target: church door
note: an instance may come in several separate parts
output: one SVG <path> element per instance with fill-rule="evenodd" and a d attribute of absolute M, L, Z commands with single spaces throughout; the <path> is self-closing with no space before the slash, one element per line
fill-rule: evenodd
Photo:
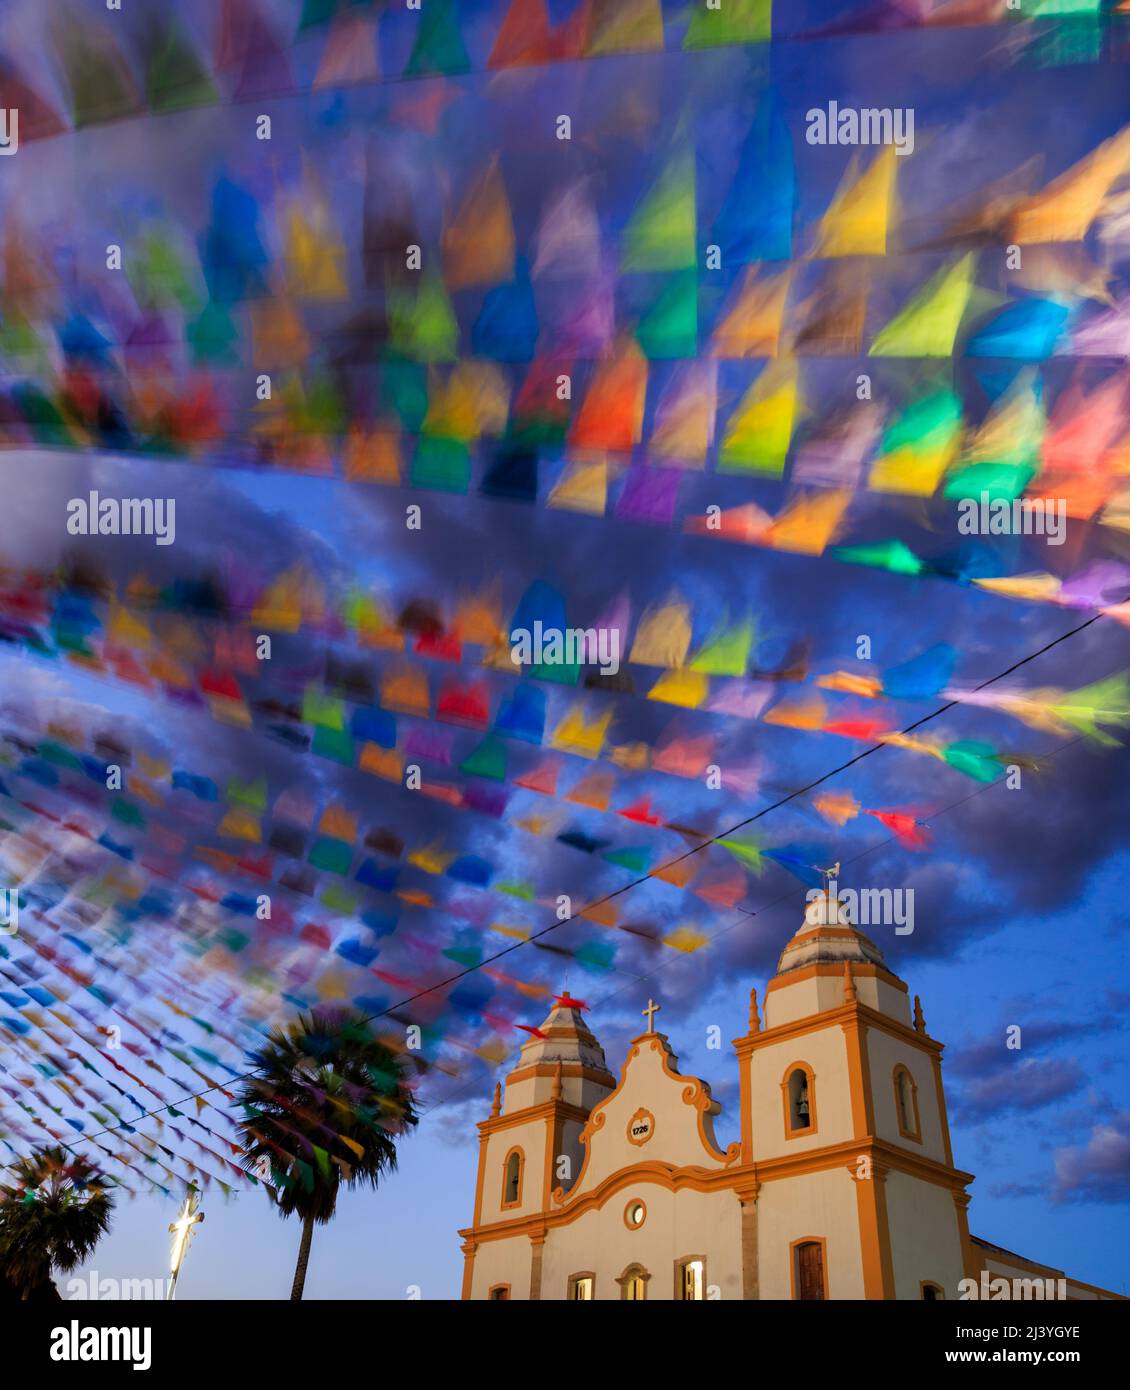
<path fill-rule="evenodd" d="M 801 1300 L 824 1300 L 825 1296 L 822 1246 L 816 1242 L 807 1242 L 796 1247 L 795 1257 L 797 1262 L 796 1277 L 797 1298 Z"/>

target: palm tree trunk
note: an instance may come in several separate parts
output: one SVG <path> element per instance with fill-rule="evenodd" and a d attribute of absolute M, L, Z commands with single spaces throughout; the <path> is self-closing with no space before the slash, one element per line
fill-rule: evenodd
<path fill-rule="evenodd" d="M 310 1253 L 314 1226 L 314 1219 L 311 1214 L 304 1219 L 303 1230 L 291 1294 L 291 1301 L 298 1301 L 302 1299 Z"/>

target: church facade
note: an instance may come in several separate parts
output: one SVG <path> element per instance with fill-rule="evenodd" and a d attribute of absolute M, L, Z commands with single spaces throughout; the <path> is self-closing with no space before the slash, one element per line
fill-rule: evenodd
<path fill-rule="evenodd" d="M 705 1082 L 683 1074 L 649 1002 L 647 1031 L 633 1039 L 617 1080 L 577 1001 L 562 995 L 495 1095 L 490 1116 L 479 1124 L 480 1148 L 472 1225 L 463 1230 L 463 1299 L 958 1299 L 964 1297 L 1118 1297 L 969 1235 L 970 1174 L 954 1165 L 941 1070 L 942 1044 L 929 1037 L 918 998 L 888 969 L 877 946 L 847 921 L 841 903 L 823 896 L 810 903 L 801 927 L 785 947 L 765 995 L 763 1021 L 752 994 L 748 1033 L 734 1041 L 740 1080 L 740 1138 L 722 1149 L 714 1135 L 714 1119 L 721 1109 Z"/>

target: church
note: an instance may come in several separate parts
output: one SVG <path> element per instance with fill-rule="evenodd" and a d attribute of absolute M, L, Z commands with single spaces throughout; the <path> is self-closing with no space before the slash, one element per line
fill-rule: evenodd
<path fill-rule="evenodd" d="M 720 1107 L 706 1082 L 681 1074 L 667 1036 L 655 1029 L 655 1004 L 646 1008 L 647 1030 L 633 1039 L 617 1081 L 576 999 L 562 995 L 495 1095 L 490 1115 L 482 1122 L 472 1225 L 463 1230 L 463 1299 L 804 1299 L 1119 1298 L 969 1234 L 970 1174 L 954 1165 L 940 1064 L 943 1045 L 929 1035 L 919 1000 L 886 965 L 880 949 L 850 922 L 839 897 L 815 896 L 766 989 L 763 1020 L 753 991 L 747 1033 L 733 1042 L 739 1069 L 740 1139 L 721 1149 L 713 1129 Z"/>

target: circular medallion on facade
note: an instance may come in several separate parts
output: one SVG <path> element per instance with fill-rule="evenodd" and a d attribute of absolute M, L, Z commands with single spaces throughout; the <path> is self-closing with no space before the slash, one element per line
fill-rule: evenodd
<path fill-rule="evenodd" d="M 629 1122 L 627 1130 L 627 1136 L 630 1143 L 637 1146 L 642 1146 L 651 1138 L 654 1132 L 655 1124 L 654 1116 L 649 1111 L 641 1108 L 634 1113 Z"/>

